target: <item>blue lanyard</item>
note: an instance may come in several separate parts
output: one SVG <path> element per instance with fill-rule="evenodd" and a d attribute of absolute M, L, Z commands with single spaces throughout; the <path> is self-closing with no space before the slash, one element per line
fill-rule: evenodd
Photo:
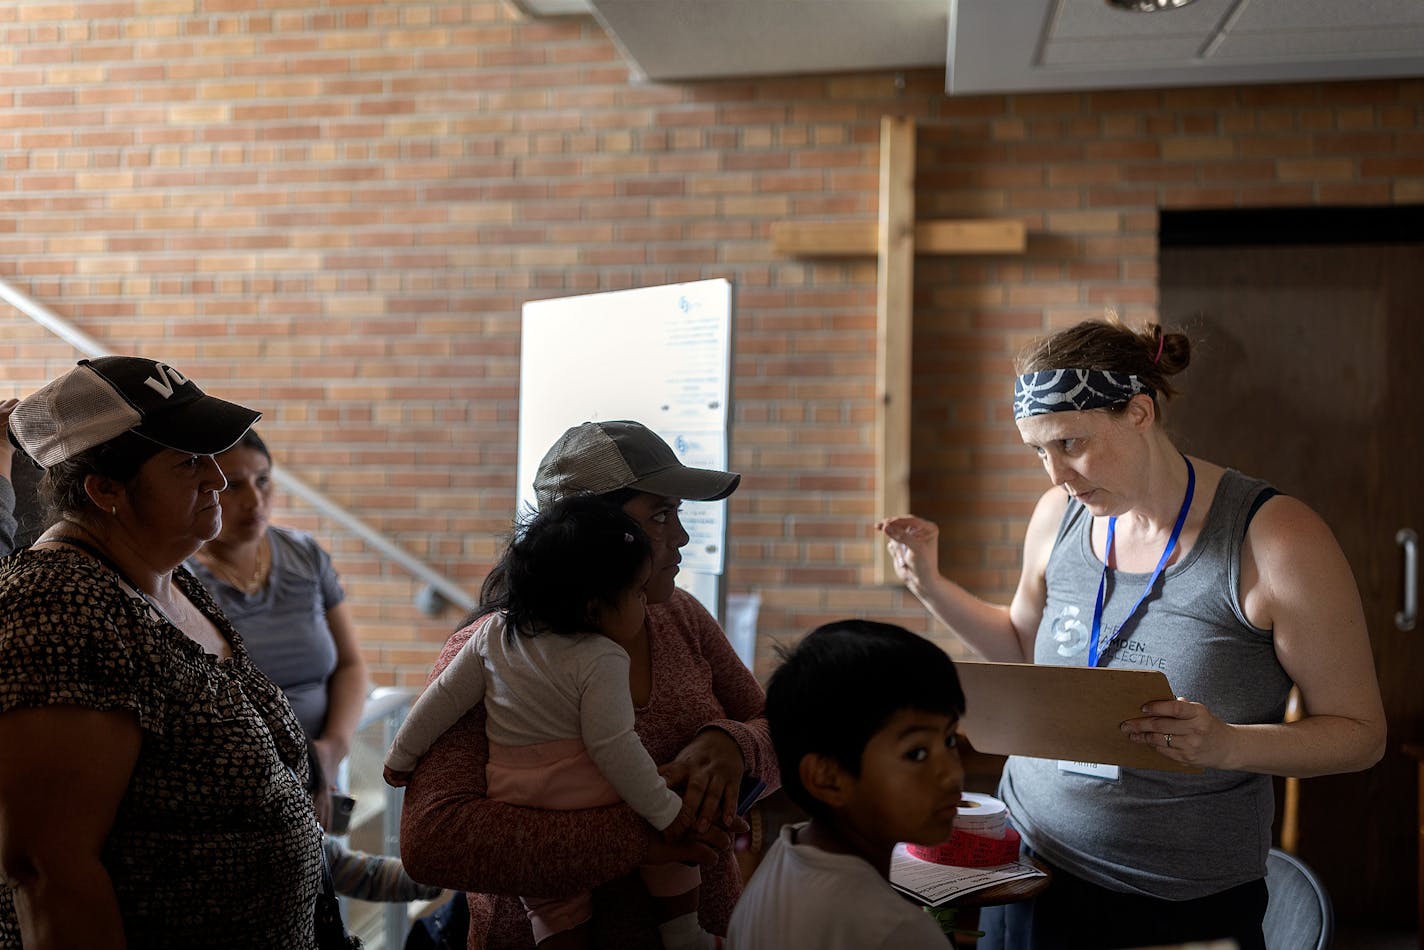
<path fill-rule="evenodd" d="M 1104 605 L 1105 583 L 1114 543 L 1116 516 L 1109 518 L 1105 547 L 1103 571 L 1100 580 L 1094 611 L 1089 648 L 1089 666 L 1096 667 L 1101 656 L 1127 625 L 1156 583 L 1177 545 L 1194 496 L 1195 478 L 1194 468 L 1188 459 L 1183 455 L 1187 468 L 1188 481 L 1184 499 L 1166 546 L 1143 590 L 1121 624 L 1100 651 L 1099 642 Z"/>

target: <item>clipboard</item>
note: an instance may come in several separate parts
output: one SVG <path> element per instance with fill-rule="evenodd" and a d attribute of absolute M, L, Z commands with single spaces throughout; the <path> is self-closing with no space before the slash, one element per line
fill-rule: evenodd
<path fill-rule="evenodd" d="M 954 662 L 966 700 L 966 713 L 959 726 L 975 750 L 988 753 L 1099 763 L 1143 769 L 1196 773 L 1203 771 L 1160 755 L 1152 746 L 1131 742 L 1120 730 L 1121 721 L 1142 716 L 1141 707 L 1145 702 L 1176 698 L 1167 678 L 1161 671 L 973 661 Z"/>

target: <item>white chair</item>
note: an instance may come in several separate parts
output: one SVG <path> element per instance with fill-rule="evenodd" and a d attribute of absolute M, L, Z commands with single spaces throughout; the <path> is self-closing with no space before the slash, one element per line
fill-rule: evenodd
<path fill-rule="evenodd" d="M 1273 847 L 1268 855 L 1266 880 L 1269 896 L 1263 927 L 1267 950 L 1327 950 L 1333 937 L 1334 923 L 1332 903 L 1322 883 L 1312 870 L 1298 858 Z"/>

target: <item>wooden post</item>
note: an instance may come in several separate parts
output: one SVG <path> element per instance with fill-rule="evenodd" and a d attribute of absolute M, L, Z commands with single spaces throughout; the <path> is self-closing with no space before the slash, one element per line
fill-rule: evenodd
<path fill-rule="evenodd" d="M 876 517 L 890 517 L 910 511 L 909 491 L 914 269 L 914 254 L 1023 253 L 1026 248 L 1026 228 L 1021 220 L 916 221 L 914 208 L 916 129 L 913 118 L 885 116 L 881 123 L 879 208 L 877 221 L 819 222 L 777 222 L 770 231 L 776 252 L 808 257 L 843 257 L 877 255 L 876 469 L 875 500 Z M 876 583 L 897 583 L 887 552 L 880 546 L 874 561 Z"/>
<path fill-rule="evenodd" d="M 878 516 L 893 516 L 909 511 L 911 361 L 915 236 L 914 180 L 916 155 L 915 126 L 910 118 L 886 116 L 881 121 L 879 209 L 877 231 L 878 273 L 877 291 L 876 478 L 875 507 Z M 882 584 L 896 580 L 887 550 L 880 546 L 875 559 L 875 581 Z"/>

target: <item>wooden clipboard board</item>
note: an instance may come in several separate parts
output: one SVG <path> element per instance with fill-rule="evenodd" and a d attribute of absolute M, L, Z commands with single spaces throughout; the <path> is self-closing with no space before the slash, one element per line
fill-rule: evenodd
<path fill-rule="evenodd" d="M 1159 671 L 956 660 L 955 666 L 966 698 L 966 712 L 959 727 L 976 750 L 988 753 L 1110 764 L 1134 768 L 1186 772 L 1202 771 L 1162 756 L 1151 746 L 1131 742 L 1120 730 L 1121 721 L 1142 716 L 1141 707 L 1145 702 L 1176 698 L 1167 678 Z"/>

